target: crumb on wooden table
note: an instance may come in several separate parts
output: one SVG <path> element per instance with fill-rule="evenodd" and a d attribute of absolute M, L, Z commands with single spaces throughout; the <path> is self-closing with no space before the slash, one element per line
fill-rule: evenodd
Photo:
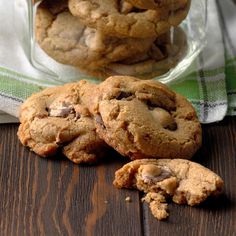
<path fill-rule="evenodd" d="M 130 196 L 127 196 L 125 199 L 126 202 L 131 202 L 131 200 Z"/>

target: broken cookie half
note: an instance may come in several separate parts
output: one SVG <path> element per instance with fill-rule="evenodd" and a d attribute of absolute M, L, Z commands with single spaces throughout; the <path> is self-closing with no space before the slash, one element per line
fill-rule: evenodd
<path fill-rule="evenodd" d="M 191 206 L 197 205 L 204 201 L 208 197 L 212 195 L 217 195 L 222 192 L 223 186 L 223 180 L 215 173 L 201 165 L 187 160 L 179 159 L 161 159 L 157 160 L 151 159 L 141 159 L 130 162 L 115 172 L 115 179 L 113 183 L 117 188 L 132 188 L 137 189 L 146 193 L 146 196 L 142 199 L 150 204 L 149 205 L 153 215 L 159 220 L 167 218 L 169 214 L 167 207 L 166 198 L 171 197 L 174 202 L 178 204 L 187 204 Z"/>

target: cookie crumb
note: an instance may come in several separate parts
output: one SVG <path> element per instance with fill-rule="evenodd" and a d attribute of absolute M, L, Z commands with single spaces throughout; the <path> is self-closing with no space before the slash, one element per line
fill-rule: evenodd
<path fill-rule="evenodd" d="M 128 195 L 125 199 L 126 202 L 131 202 L 131 199 Z"/>
<path fill-rule="evenodd" d="M 105 202 L 103 203 L 108 204 L 108 201 L 106 200 L 103 201 Z"/>

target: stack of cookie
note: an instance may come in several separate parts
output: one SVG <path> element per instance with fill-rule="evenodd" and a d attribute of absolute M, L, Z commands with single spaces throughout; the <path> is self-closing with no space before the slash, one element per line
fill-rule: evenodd
<path fill-rule="evenodd" d="M 135 75 L 145 78 L 150 78 L 164 73 L 174 66 L 183 55 L 186 48 L 186 37 L 183 31 L 177 27 L 187 15 L 191 0 L 163 0 L 159 1 L 149 0 L 148 1 L 142 0 L 85 0 L 43 0 L 39 5 L 37 9 L 36 16 L 35 33 L 37 41 L 41 47 L 46 53 L 57 61 L 64 64 L 73 65 L 88 74 L 101 78 L 105 78 L 109 75 Z"/>
<path fill-rule="evenodd" d="M 200 165 L 183 159 L 190 159 L 201 145 L 202 136 L 201 127 L 194 109 L 190 103 L 182 96 L 172 91 L 164 85 L 156 81 L 150 80 L 140 80 L 136 78 L 127 76 L 115 76 L 109 78 L 98 85 L 92 84 L 84 80 L 79 82 L 48 89 L 33 95 L 25 101 L 20 110 L 20 126 L 18 132 L 18 136 L 23 145 L 30 147 L 34 152 L 44 157 L 54 155 L 61 150 L 65 156 L 75 163 L 94 163 L 104 156 L 109 146 L 113 148 L 121 154 L 133 160 L 116 172 L 115 176 L 114 185 L 119 188 L 135 188 L 146 193 L 145 201 L 149 203 L 153 215 L 158 219 L 165 219 L 168 215 L 165 197 L 172 197 L 173 201 L 179 204 L 197 205 L 209 196 L 218 194 L 222 190 L 223 182 L 221 178 L 214 173 Z"/>

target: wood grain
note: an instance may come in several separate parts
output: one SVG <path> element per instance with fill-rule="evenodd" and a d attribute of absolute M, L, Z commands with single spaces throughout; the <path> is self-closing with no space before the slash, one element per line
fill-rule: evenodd
<path fill-rule="evenodd" d="M 0 231 L 0 235 L 87 235 L 142 235 L 141 220 L 141 215 L 139 203 L 139 192 L 127 190 L 123 191 L 115 189 L 112 184 L 115 170 L 121 167 L 127 159 L 122 159 L 114 152 L 109 153 L 104 162 L 96 166 L 78 166 L 60 156 L 55 159 L 46 159 L 40 158 L 21 145 L 16 137 L 17 125 L 0 125 Z M 132 203 L 125 203 L 126 196 L 131 196 Z"/>
<path fill-rule="evenodd" d="M 77 166 L 60 156 L 50 159 L 44 159 L 39 157 L 20 144 L 16 136 L 18 124 L 0 125 L 0 235 L 6 236 L 17 235 L 85 235 L 108 236 L 113 235 L 117 236 L 162 235 L 236 235 L 236 130 L 236 118 L 227 118 L 222 122 L 215 124 L 203 126 L 204 132 L 204 144 L 200 151 L 195 155 L 194 160 L 210 168 L 219 174 L 225 181 L 225 193 L 219 198 L 209 200 L 197 207 L 182 206 L 170 203 L 169 207 L 170 215 L 169 220 L 158 222 L 151 214 L 148 206 L 140 201 L 142 195 L 136 191 L 126 190 L 119 190 L 113 187 L 112 183 L 115 170 L 128 161 L 112 151 L 107 155 L 103 162 L 96 166 Z M 131 197 L 131 202 L 124 201 L 127 196 Z"/>

